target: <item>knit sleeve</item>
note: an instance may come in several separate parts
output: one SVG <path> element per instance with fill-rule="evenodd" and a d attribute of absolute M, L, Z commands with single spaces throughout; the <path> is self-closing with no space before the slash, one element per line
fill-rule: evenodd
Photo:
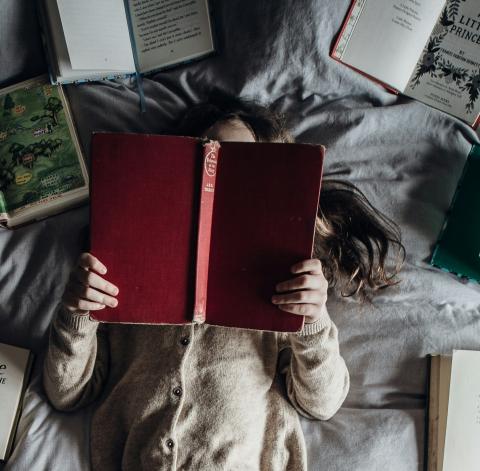
<path fill-rule="evenodd" d="M 305 324 L 304 328 L 298 333 L 282 333 L 279 337 L 279 346 L 280 354 L 286 354 L 287 361 L 281 363 L 280 372 L 284 374 L 288 398 L 297 411 L 302 415 L 310 419 L 328 420 L 338 411 L 348 392 L 350 383 L 348 370 L 344 361 L 339 352 L 338 331 L 335 325 L 331 320 L 325 307 L 319 320 L 311 324 Z"/>
<path fill-rule="evenodd" d="M 80 314 L 72 313 L 62 306 L 57 312 L 50 327 L 49 336 L 49 343 L 43 367 L 43 383 L 45 391 L 51 403 L 56 409 L 67 411 L 75 410 L 90 404 L 99 396 L 107 379 L 109 363 L 109 356 L 108 333 L 106 326 L 90 319 L 88 314 Z"/>

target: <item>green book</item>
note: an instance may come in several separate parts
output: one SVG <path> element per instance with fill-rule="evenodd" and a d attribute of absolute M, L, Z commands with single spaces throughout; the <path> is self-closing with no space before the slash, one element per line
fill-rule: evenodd
<path fill-rule="evenodd" d="M 480 146 L 474 145 L 467 159 L 464 170 L 449 210 L 441 233 L 438 240 L 431 260 L 431 264 L 465 278 L 480 282 L 480 155 Z"/>
<path fill-rule="evenodd" d="M 88 200 L 88 174 L 66 98 L 61 87 L 51 85 L 45 75 L 0 90 L 0 225 L 11 227 L 49 216 Z"/>

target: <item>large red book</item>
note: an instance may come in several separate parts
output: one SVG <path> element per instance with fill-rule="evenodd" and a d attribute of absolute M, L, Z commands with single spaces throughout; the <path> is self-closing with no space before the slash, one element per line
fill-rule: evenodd
<path fill-rule="evenodd" d="M 134 134 L 96 133 L 92 140 L 90 204 L 90 251 L 108 267 L 107 279 L 119 287 L 118 306 L 90 312 L 91 318 L 103 322 L 159 324 L 178 324 L 201 322 L 215 325 L 263 330 L 294 332 L 303 328 L 303 317 L 282 311 L 270 302 L 277 283 L 291 278 L 290 265 L 311 257 L 322 173 L 324 147 L 304 144 L 219 142 L 186 137 Z"/>

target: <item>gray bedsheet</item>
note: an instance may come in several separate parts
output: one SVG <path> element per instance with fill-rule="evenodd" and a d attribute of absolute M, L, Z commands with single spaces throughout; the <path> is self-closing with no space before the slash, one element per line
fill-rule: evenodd
<path fill-rule="evenodd" d="M 214 57 L 146 78 L 147 113 L 140 115 L 137 95 L 129 80 L 67 87 L 83 145 L 88 153 L 90 133 L 95 130 L 165 133 L 183 110 L 203 97 L 213 85 L 242 96 L 253 96 L 291 114 L 290 124 L 297 140 L 327 145 L 326 174 L 356 183 L 379 208 L 400 223 L 408 253 L 401 284 L 382 293 L 371 306 L 331 297 L 328 308 L 340 331 L 341 349 L 351 373 L 351 390 L 340 412 L 328 422 L 303 421 L 311 470 L 346 471 L 406 471 L 423 469 L 426 353 L 449 352 L 454 348 L 480 349 L 480 286 L 462 283 L 455 277 L 430 267 L 428 261 L 471 144 L 478 141 L 477 135 L 464 124 L 437 111 L 389 92 L 329 58 L 332 42 L 341 25 L 350 0 L 214 0 L 213 4 L 220 52 Z M 32 348 L 38 357 L 26 398 L 13 454 L 5 471 L 40 470 L 58 471 L 88 469 L 88 412 L 61 415 L 50 408 L 41 389 L 40 374 L 47 329 L 73 264 L 82 249 L 88 221 L 88 207 L 83 207 L 15 231 L 0 231 L 0 341 Z M 0 0 L 0 86 L 46 71 L 42 53 L 32 0 Z"/>

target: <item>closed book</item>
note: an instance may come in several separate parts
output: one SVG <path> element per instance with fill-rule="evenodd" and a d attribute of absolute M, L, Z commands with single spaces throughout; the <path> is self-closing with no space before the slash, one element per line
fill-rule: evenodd
<path fill-rule="evenodd" d="M 11 345 L 0 343 L 0 461 L 6 461 L 11 453 L 13 446 L 15 434 L 21 412 L 21 407 L 25 390 L 28 382 L 33 360 L 33 355 L 29 350 Z"/>
<path fill-rule="evenodd" d="M 88 197 L 88 174 L 67 99 L 61 86 L 52 86 L 45 75 L 12 85 L 0 90 L 0 226 L 12 228 L 50 216 L 85 203 Z"/>
<path fill-rule="evenodd" d="M 426 447 L 426 456 L 424 470 L 429 471 L 477 471 L 480 460 L 479 434 L 480 424 L 480 371 L 478 367 L 480 360 L 480 351 L 454 350 L 452 355 L 429 355 L 429 368 Z"/>
<path fill-rule="evenodd" d="M 480 282 L 480 195 L 478 184 L 480 180 L 480 146 L 474 145 L 468 157 L 456 191 L 431 259 L 431 264 L 465 278 Z"/>
<path fill-rule="evenodd" d="M 107 279 L 119 287 L 118 306 L 90 312 L 90 317 L 103 322 L 169 324 L 200 322 L 223 326 L 275 331 L 299 331 L 303 324 L 303 317 L 280 310 L 270 302 L 277 283 L 292 278 L 290 266 L 312 256 L 315 222 L 318 206 L 324 151 L 322 146 L 299 144 L 216 142 L 187 137 L 99 133 L 92 138 L 91 176 L 90 251 L 108 267 Z"/>

